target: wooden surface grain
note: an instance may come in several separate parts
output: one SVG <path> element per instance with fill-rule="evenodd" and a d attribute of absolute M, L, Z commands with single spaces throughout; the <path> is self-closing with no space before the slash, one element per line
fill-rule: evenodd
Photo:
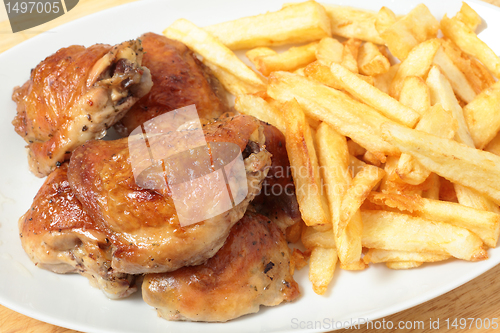
<path fill-rule="evenodd" d="M 439 332 L 457 332 L 461 330 L 451 327 L 448 330 L 445 319 L 449 319 L 450 324 L 456 318 L 481 318 L 482 320 L 496 318 L 500 321 L 500 264 L 491 270 L 464 285 L 453 290 L 437 298 L 412 308 L 381 319 L 379 321 L 392 322 L 395 328 L 401 322 L 406 325 L 422 321 L 425 327 L 418 332 L 432 332 L 437 330 L 430 328 L 429 319 L 435 320 L 439 318 Z M 80 0 L 79 4 L 69 13 L 43 25 L 15 34 L 10 33 L 10 26 L 7 21 L 0 22 L 0 53 L 44 31 L 73 20 L 99 11 L 136 0 Z M 24 316 L 0 305 L 0 333 L 74 333 L 75 331 L 55 326 Z M 335 331 L 341 333 L 345 333 L 354 331 L 361 332 L 374 332 L 373 326 L 365 326 L 356 330 L 350 329 Z M 500 7 L 500 0 L 489 0 L 485 1 Z M 492 330 L 478 329 L 472 328 L 469 332 L 486 332 Z M 377 329 L 376 332 L 393 332 L 397 329 Z M 494 331 L 500 332 L 500 328 Z"/>

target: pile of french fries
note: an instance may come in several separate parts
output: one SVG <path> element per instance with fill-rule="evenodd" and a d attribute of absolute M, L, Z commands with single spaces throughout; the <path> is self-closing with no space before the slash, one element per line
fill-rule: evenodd
<path fill-rule="evenodd" d="M 377 12 L 308 2 L 285 4 L 281 10 L 201 28 L 184 19 L 178 20 L 164 31 L 165 36 L 182 42 L 195 51 L 230 93 L 236 96 L 235 107 L 238 112 L 256 117 L 275 126 L 284 133 L 299 205 L 303 221 L 290 227 L 286 232 L 289 242 L 301 242 L 306 251 L 294 250 L 295 267 L 299 269 L 309 261 L 309 276 L 316 294 L 324 294 L 332 278 L 338 261 L 342 270 L 364 270 L 372 263 L 383 263 L 391 269 L 407 269 L 451 258 L 473 261 L 488 259 L 487 249 L 496 247 L 500 231 L 500 80 L 500 58 L 474 33 L 482 20 L 466 2 L 455 16 L 438 21 L 422 3 L 405 15 L 397 15 L 384 6 Z M 255 69 L 246 65 L 233 52 L 240 49 L 248 49 L 246 56 Z M 270 47 L 289 44 L 287 51 L 279 53 Z"/>

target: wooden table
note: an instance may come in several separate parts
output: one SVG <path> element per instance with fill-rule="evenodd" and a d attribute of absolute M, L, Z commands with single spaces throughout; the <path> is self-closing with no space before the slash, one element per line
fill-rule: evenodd
<path fill-rule="evenodd" d="M 385 322 L 390 321 L 396 325 L 399 321 L 408 322 L 424 321 L 426 329 L 418 331 L 429 332 L 436 330 L 429 329 L 429 318 L 440 318 L 441 332 L 458 332 L 454 329 L 447 330 L 444 321 L 449 318 L 451 323 L 455 318 L 480 318 L 485 319 L 500 318 L 500 264 L 491 270 L 466 284 L 447 293 L 437 298 L 415 307 L 384 318 Z M 37 35 L 39 31 L 44 31 L 86 15 L 135 0 L 81 0 L 76 8 L 65 15 L 43 25 L 17 34 L 7 34 L 2 32 L 10 31 L 10 27 L 7 21 L 0 23 L 0 53 L 21 42 Z M 45 333 L 67 333 L 75 331 L 48 324 L 22 315 L 0 305 L 0 333 L 26 333 L 30 332 Z M 488 0 L 487 2 L 500 6 L 500 0 Z M 365 327 L 356 331 L 363 332 L 372 332 L 369 328 Z M 380 329 L 376 332 L 388 332 L 393 331 Z M 354 330 L 341 330 L 336 332 L 351 332 Z M 500 332 L 500 328 L 494 331 Z"/>

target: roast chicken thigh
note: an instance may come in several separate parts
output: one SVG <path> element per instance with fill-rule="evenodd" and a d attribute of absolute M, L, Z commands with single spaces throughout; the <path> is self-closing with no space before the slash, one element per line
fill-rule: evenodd
<path fill-rule="evenodd" d="M 149 93 L 137 102 L 115 127 L 122 136 L 128 135 L 136 128 L 148 120 L 175 109 L 194 104 L 200 117 L 210 119 L 218 117 L 229 110 L 225 90 L 209 69 L 200 61 L 196 57 L 193 52 L 182 43 L 154 33 L 146 33 L 140 37 L 144 51 L 142 64 L 150 70 L 154 85 Z"/>
<path fill-rule="evenodd" d="M 103 137 L 108 129 L 124 115 L 136 101 L 148 93 L 152 85 L 151 77 L 148 69 L 141 66 L 143 51 L 139 40 L 131 40 L 115 46 L 97 44 L 90 47 L 74 46 L 63 48 L 45 59 L 32 70 L 30 78 L 23 86 L 14 88 L 13 99 L 17 104 L 17 115 L 13 122 L 16 131 L 28 144 L 30 170 L 39 177 L 46 176 L 59 165 L 70 158 L 71 152 L 78 146 L 89 140 Z"/>
<path fill-rule="evenodd" d="M 67 164 L 66 162 L 49 175 L 36 196 L 32 205 L 25 215 L 19 221 L 19 227 L 22 246 L 33 262 L 39 267 L 58 273 L 79 273 L 88 278 L 93 286 L 98 287 L 110 298 L 123 298 L 137 290 L 134 284 L 135 278 L 131 275 L 115 272 L 111 265 L 112 248 L 110 240 L 105 233 L 85 212 L 69 186 L 67 178 Z"/>
<path fill-rule="evenodd" d="M 170 273 L 147 274 L 142 285 L 143 297 L 148 304 L 156 308 L 160 316 L 169 320 L 183 320 L 217 322 L 224 322 L 246 314 L 258 312 L 260 305 L 273 306 L 286 301 L 293 301 L 299 294 L 299 290 L 290 270 L 290 252 L 282 232 L 277 225 L 264 216 L 249 212 L 233 227 L 223 247 L 203 265 L 182 268 Z"/>
<path fill-rule="evenodd" d="M 137 184 L 133 173 L 127 138 L 113 141 L 90 141 L 75 150 L 71 159 L 68 174 L 71 187 L 82 204 L 83 208 L 98 225 L 109 232 L 111 240 L 115 247 L 112 258 L 112 268 L 119 272 L 134 274 L 172 271 L 184 266 L 199 265 L 215 254 L 223 244 L 231 228 L 244 214 L 250 201 L 259 193 L 271 162 L 271 154 L 265 150 L 262 124 L 259 120 L 248 116 L 225 117 L 203 126 L 203 133 L 208 144 L 213 148 L 215 143 L 227 142 L 235 144 L 238 150 L 243 153 L 246 183 L 248 191 L 243 200 L 228 211 L 195 224 L 181 226 L 170 188 L 152 190 L 143 188 Z M 194 202 L 190 207 L 190 212 L 210 210 L 220 200 L 217 185 L 208 179 L 197 188 L 205 204 Z M 181 161 L 181 166 L 188 173 L 196 167 L 197 161 Z M 171 140 L 159 143 L 163 147 L 176 146 Z M 179 133 L 188 137 L 194 135 L 192 130 L 188 129 Z"/>

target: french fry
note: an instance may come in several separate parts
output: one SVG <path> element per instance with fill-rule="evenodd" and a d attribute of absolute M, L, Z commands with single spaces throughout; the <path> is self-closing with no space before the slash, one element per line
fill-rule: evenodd
<path fill-rule="evenodd" d="M 475 147 L 482 149 L 496 136 L 500 129 L 500 81 L 497 82 L 479 94 L 474 100 L 464 107 L 463 111 L 465 119 L 474 143 Z"/>
<path fill-rule="evenodd" d="M 385 73 L 390 69 L 390 63 L 387 57 L 384 56 L 376 45 L 370 42 L 367 42 L 361 46 L 358 55 L 358 62 L 359 72 L 365 75 L 374 76 Z"/>
<path fill-rule="evenodd" d="M 285 233 L 286 238 L 287 242 L 291 243 L 295 243 L 299 241 L 301 239 L 302 229 L 304 225 L 303 221 L 299 221 L 286 228 Z"/>
<path fill-rule="evenodd" d="M 360 260 L 349 263 L 344 263 L 340 262 L 340 268 L 344 270 L 357 271 L 363 270 L 367 268 L 368 266 L 361 258 Z"/>
<path fill-rule="evenodd" d="M 369 151 L 366 151 L 363 156 L 363 160 L 368 163 L 378 167 L 382 164 L 386 162 L 386 156 L 382 154 L 377 153 L 373 153 Z"/>
<path fill-rule="evenodd" d="M 450 113 L 442 108 L 441 104 L 436 104 L 428 110 L 428 112 L 423 115 L 416 127 L 416 130 L 423 131 L 432 134 L 436 134 L 440 137 L 449 139 L 453 138 L 458 128 L 458 124 Z M 410 155 L 403 153 L 399 160 L 396 172 L 403 181 L 409 184 L 416 185 L 423 183 L 427 179 L 431 172 L 424 167 Z"/>
<path fill-rule="evenodd" d="M 430 94 L 429 89 L 424 80 L 417 76 L 408 76 L 404 79 L 400 94 L 399 101 L 404 105 L 411 108 L 421 115 L 425 114 L 431 106 Z"/>
<path fill-rule="evenodd" d="M 387 261 L 386 266 L 391 269 L 398 270 L 407 269 L 416 268 L 422 265 L 424 263 L 420 262 L 412 261 L 409 261 L 405 262 L 388 262 Z"/>
<path fill-rule="evenodd" d="M 448 79 L 454 91 L 461 99 L 467 103 L 469 103 L 475 98 L 476 94 L 474 90 L 470 84 L 465 76 L 451 60 L 441 47 L 437 52 L 434 58 L 434 64 L 439 67 L 442 72 Z"/>
<path fill-rule="evenodd" d="M 384 31 L 379 31 L 381 37 L 385 42 L 392 54 L 399 59 L 402 60 L 406 59 L 412 49 L 420 43 L 432 38 L 436 38 L 439 27 L 439 23 L 424 4 L 420 4 L 406 15 L 387 28 L 383 27 Z"/>
<path fill-rule="evenodd" d="M 327 248 L 316 247 L 312 249 L 311 256 L 309 260 L 309 278 L 312 283 L 314 292 L 319 295 L 323 295 L 326 291 L 329 284 L 333 277 L 334 272 L 337 261 L 337 253 L 335 249 Z"/>
<path fill-rule="evenodd" d="M 481 18 L 466 2 L 462 2 L 462 6 L 460 10 L 456 15 L 457 20 L 458 19 L 468 26 L 471 31 L 475 31 L 481 22 Z"/>
<path fill-rule="evenodd" d="M 347 40 L 349 41 L 344 42 L 344 47 L 342 60 L 340 64 L 347 69 L 353 73 L 358 74 L 358 65 L 357 60 L 358 52 L 361 41 L 356 39 L 351 39 Z"/>
<path fill-rule="evenodd" d="M 433 103 L 440 102 L 445 109 L 450 110 L 458 125 L 458 128 L 455 135 L 455 140 L 468 146 L 474 148 L 475 144 L 473 141 L 464 117 L 464 113 L 457 100 L 449 82 L 439 71 L 437 68 L 433 67 L 430 71 L 428 76 L 427 81 L 431 94 L 431 100 Z M 474 191 L 465 187 L 461 184 L 455 184 L 454 186 L 459 202 L 464 205 L 480 209 L 489 210 L 495 212 L 500 212 L 498 205 L 494 204 L 487 198 L 483 197 Z"/>
<path fill-rule="evenodd" d="M 417 76 L 423 78 L 426 76 L 430 69 L 435 55 L 440 45 L 440 41 L 437 39 L 431 39 L 418 45 L 413 49 L 411 51 L 404 61 L 400 64 L 399 68 L 392 82 L 389 90 L 389 94 L 396 99 L 399 99 L 400 92 L 405 78 L 408 76 Z"/>
<path fill-rule="evenodd" d="M 449 255 L 421 252 L 393 251 L 395 250 L 369 249 L 369 251 L 364 255 L 363 259 L 367 264 L 371 263 L 394 262 L 436 262 L 446 260 L 452 257 Z"/>
<path fill-rule="evenodd" d="M 384 44 L 384 40 L 380 36 L 375 26 L 375 23 L 377 19 L 377 13 L 344 6 L 340 6 L 325 4 L 323 5 L 331 21 L 332 31 L 333 35 L 349 38 L 356 38 L 365 41 L 369 41 L 378 44 Z"/>
<path fill-rule="evenodd" d="M 329 66 L 333 63 L 341 63 L 343 58 L 344 49 L 344 45 L 337 40 L 330 37 L 326 37 L 321 39 L 317 47 L 316 52 L 316 57 L 322 65 Z"/>
<path fill-rule="evenodd" d="M 270 124 L 274 126 L 279 129 L 282 133 L 286 132 L 285 122 L 282 115 L 281 111 L 277 109 L 268 103 L 263 99 L 259 97 L 251 95 L 237 95 L 235 102 L 235 108 L 240 114 L 250 115 Z"/>
<path fill-rule="evenodd" d="M 465 53 L 450 40 L 445 38 L 446 39 L 442 39 L 442 46 L 444 51 L 461 72 L 463 72 L 474 91 L 477 94 L 487 88 L 496 81 L 486 68 L 478 61 L 474 58 L 472 58 Z"/>
<path fill-rule="evenodd" d="M 374 77 L 374 86 L 384 93 L 389 94 L 390 87 L 395 76 L 400 67 L 400 63 L 399 63 L 390 67 L 389 69 L 386 73 L 380 74 Z"/>
<path fill-rule="evenodd" d="M 437 174 L 433 173 L 431 173 L 427 180 L 429 183 L 429 187 L 428 189 L 423 191 L 422 196 L 424 198 L 436 200 L 440 200 L 440 178 Z"/>
<path fill-rule="evenodd" d="M 267 47 L 257 47 L 250 50 L 245 53 L 246 56 L 249 60 L 255 67 L 257 64 L 257 58 L 261 57 L 262 56 L 275 55 L 278 53 L 277 52 Z"/>
<path fill-rule="evenodd" d="M 399 103 L 398 101 L 362 80 L 352 73 L 341 66 L 333 63 L 330 68 L 331 71 L 334 76 L 342 85 L 343 89 L 350 93 L 351 95 L 379 111 L 381 113 L 385 116 L 399 123 L 412 128 L 414 127 L 418 120 L 420 115 L 413 110 Z"/>
<path fill-rule="evenodd" d="M 365 148 L 373 152 L 378 152 L 383 154 L 396 155 L 400 152 L 380 138 L 380 124 L 387 122 L 391 122 L 390 120 L 368 106 L 356 101 L 345 94 L 303 77 L 285 72 L 274 72 L 269 78 L 268 93 L 271 97 L 283 102 L 290 100 L 295 98 L 309 117 L 326 122 L 340 133 L 350 138 Z"/>
<path fill-rule="evenodd" d="M 304 72 L 305 76 L 312 78 L 316 81 L 328 86 L 334 88 L 338 90 L 343 90 L 343 85 L 332 73 L 329 67 L 322 65 L 318 60 L 305 67 Z M 354 74 L 360 79 L 373 86 L 375 81 L 374 81 L 373 77 L 358 74 Z"/>
<path fill-rule="evenodd" d="M 320 39 L 327 36 L 331 36 L 331 28 L 330 21 L 323 7 L 319 4 L 313 1 L 307 1 L 285 7 L 279 11 L 248 17 L 204 27 L 205 30 L 214 36 L 230 49 L 234 50 L 258 47 L 259 46 L 273 46 L 294 43 L 300 43 L 309 42 Z"/>
<path fill-rule="evenodd" d="M 450 111 L 456 121 L 457 121 L 458 127 L 455 137 L 456 141 L 467 145 L 474 148 L 474 144 L 471 138 L 468 127 L 465 121 L 464 113 L 457 100 L 450 83 L 443 74 L 442 75 L 437 67 L 433 66 L 428 75 L 426 82 L 429 88 L 431 95 L 431 103 L 433 104 L 440 103 L 444 109 Z"/>
<path fill-rule="evenodd" d="M 475 190 L 480 193 L 489 197 L 498 204 L 500 203 L 500 158 L 494 154 L 469 147 L 451 140 L 438 137 L 434 135 L 419 131 L 408 129 L 402 126 L 388 123 L 382 125 L 382 136 L 396 146 L 403 152 L 408 153 L 417 158 L 422 165 L 431 171 L 453 182 Z"/>
<path fill-rule="evenodd" d="M 362 204 L 369 194 L 385 175 L 384 170 L 372 165 L 365 165 L 355 176 L 345 194 L 342 200 L 340 211 L 340 218 L 339 225 L 336 232 L 339 234 L 343 232 L 354 215 L 360 208 Z"/>
<path fill-rule="evenodd" d="M 358 39 L 354 38 L 351 38 L 343 42 L 343 45 L 348 49 L 350 54 L 352 55 L 354 59 L 357 59 L 358 57 L 359 49 L 362 43 L 362 41 Z"/>
<path fill-rule="evenodd" d="M 393 25 L 397 21 L 397 17 L 392 10 L 384 6 L 378 11 L 375 23 L 376 30 L 380 33 L 383 33 L 386 29 Z"/>
<path fill-rule="evenodd" d="M 440 23 L 441 30 L 445 36 L 451 40 L 466 53 L 479 59 L 488 69 L 492 73 L 498 78 L 500 75 L 500 59 L 488 45 L 478 38 L 478 36 L 472 31 L 468 25 L 456 17 L 449 18 L 445 14 Z"/>
<path fill-rule="evenodd" d="M 346 264 L 359 261 L 362 249 L 361 242 L 362 223 L 359 209 L 354 212 L 346 227 L 341 230 L 339 229 L 340 225 L 342 202 L 344 195 L 352 180 L 348 169 L 349 157 L 347 145 L 345 137 L 337 133 L 325 123 L 322 123 L 318 129 L 316 136 L 316 140 L 318 147 L 318 153 L 323 179 L 325 182 L 333 226 L 333 233 L 337 250 L 338 256 L 341 262 Z"/>
<path fill-rule="evenodd" d="M 316 247 L 329 248 L 336 249 L 334 234 L 332 229 L 322 231 L 310 226 L 304 226 L 302 229 L 301 240 L 304 246 L 308 249 L 312 249 Z"/>
<path fill-rule="evenodd" d="M 413 215 L 424 218 L 429 220 L 445 222 L 449 224 L 467 229 L 473 232 L 480 237 L 483 242 L 490 247 L 496 247 L 500 231 L 500 214 L 476 209 L 455 203 L 428 199 L 413 195 L 405 195 L 390 193 L 381 193 L 373 192 L 368 195 L 368 200 L 376 204 L 381 204 L 404 211 L 409 212 Z"/>
<path fill-rule="evenodd" d="M 355 156 L 351 155 L 349 157 L 349 164 L 348 169 L 352 178 L 356 176 L 366 165 L 366 163 L 356 158 Z"/>
<path fill-rule="evenodd" d="M 249 84 L 245 82 L 236 76 L 230 73 L 205 59 L 201 60 L 213 73 L 228 92 L 236 96 L 246 94 L 254 94 L 264 91 L 261 89 L 265 89 L 265 85 L 255 85 Z"/>
<path fill-rule="evenodd" d="M 488 144 L 484 149 L 484 150 L 492 153 L 496 155 L 500 156 L 500 131 Z"/>
<path fill-rule="evenodd" d="M 292 169 L 293 180 L 295 185 L 297 199 L 302 218 L 306 225 L 310 226 L 317 225 L 328 225 L 331 221 L 328 212 L 328 205 L 327 200 L 322 194 L 321 182 L 318 163 L 310 127 L 300 106 L 294 99 L 283 104 L 283 110 L 286 128 L 285 134 L 287 151 Z"/>
<path fill-rule="evenodd" d="M 366 150 L 367 149 L 365 149 L 355 142 L 351 140 L 348 140 L 347 143 L 349 154 L 353 156 L 359 156 L 365 154 Z"/>
<path fill-rule="evenodd" d="M 180 41 L 199 54 L 204 58 L 205 62 L 214 65 L 242 81 L 247 85 L 253 86 L 259 90 L 265 90 L 265 83 L 259 76 L 241 61 L 234 53 L 221 43 L 218 39 L 184 18 L 177 20 L 163 32 L 166 37 Z M 219 73 L 214 72 L 215 76 Z M 221 81 L 224 85 L 224 80 Z"/>
<path fill-rule="evenodd" d="M 437 254 L 448 255 L 461 259 L 471 261 L 477 261 L 487 259 L 488 256 L 479 237 L 465 229 L 441 222 L 431 221 L 418 217 L 397 213 L 379 210 L 365 210 L 361 212 L 363 223 L 363 236 L 362 241 L 364 247 L 381 249 L 414 252 L 429 252 Z"/>
<path fill-rule="evenodd" d="M 316 41 L 299 47 L 292 47 L 283 53 L 257 56 L 254 61 L 257 70 L 267 77 L 272 71 L 293 71 L 299 68 L 303 67 L 316 60 L 316 51 L 318 44 Z"/>
<path fill-rule="evenodd" d="M 291 267 L 291 274 L 293 274 L 295 270 L 299 270 L 306 266 L 307 265 L 307 261 L 309 258 L 310 254 L 308 255 L 299 250 L 300 249 L 295 248 L 292 252 L 290 263 Z"/>
<path fill-rule="evenodd" d="M 417 185 L 418 186 L 408 184 L 401 179 L 397 173 L 397 168 L 400 158 L 399 156 L 388 156 L 385 163 L 384 170 L 386 173 L 381 182 L 379 188 L 380 191 L 392 193 L 397 193 L 416 194 L 420 195 L 422 191 L 423 184 Z"/>

